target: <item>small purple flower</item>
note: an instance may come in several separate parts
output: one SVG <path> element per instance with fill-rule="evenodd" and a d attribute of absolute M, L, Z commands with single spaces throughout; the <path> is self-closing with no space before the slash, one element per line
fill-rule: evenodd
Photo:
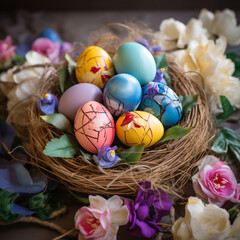
<path fill-rule="evenodd" d="M 155 53 L 158 51 L 162 50 L 163 49 L 159 46 L 150 46 L 149 42 L 145 39 L 136 39 L 136 43 L 137 42 L 146 47 L 150 52 Z"/>
<path fill-rule="evenodd" d="M 167 83 L 165 79 L 164 78 L 164 73 L 163 73 L 165 69 L 163 68 L 159 69 L 157 69 L 155 79 L 154 78 L 153 82 L 157 82 L 161 83 L 165 85 L 167 85 Z"/>
<path fill-rule="evenodd" d="M 54 113 L 56 108 L 58 104 L 58 100 L 57 100 L 56 96 L 50 93 L 46 93 L 43 99 L 42 100 L 38 100 L 38 103 L 40 108 L 43 113 L 49 115 L 49 114 L 53 114 Z"/>
<path fill-rule="evenodd" d="M 168 214 L 170 209 L 172 205 L 169 199 L 167 194 L 161 190 L 155 190 L 151 189 L 151 183 L 147 181 L 145 182 L 140 182 L 138 192 L 137 190 L 137 195 L 134 201 L 129 199 L 125 199 L 125 203 L 127 206 L 130 214 L 129 217 L 129 221 L 127 225 L 128 230 L 134 235 L 139 237 L 143 237 L 150 238 L 162 228 L 156 224 L 160 222 L 162 217 Z"/>
<path fill-rule="evenodd" d="M 94 155 L 93 158 L 96 163 L 102 168 L 109 168 L 114 166 L 120 159 L 116 154 L 115 150 L 117 149 L 117 146 L 111 147 L 108 146 L 110 145 L 106 145 L 103 147 L 98 149 L 98 156 Z"/>
<path fill-rule="evenodd" d="M 73 50 L 73 45 L 69 42 L 62 42 L 60 48 L 60 55 L 62 55 L 68 52 L 74 51 Z"/>
<path fill-rule="evenodd" d="M 154 97 L 158 92 L 159 94 L 159 89 L 158 84 L 154 83 L 155 82 L 151 82 L 147 84 L 149 85 L 147 89 L 147 94 L 150 98 Z"/>

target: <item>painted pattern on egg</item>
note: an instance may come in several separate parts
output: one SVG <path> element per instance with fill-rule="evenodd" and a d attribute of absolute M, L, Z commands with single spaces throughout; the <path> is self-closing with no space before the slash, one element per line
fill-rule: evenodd
<path fill-rule="evenodd" d="M 84 82 L 91 83 L 98 86 L 98 87 L 103 88 L 109 79 L 114 75 L 114 71 L 113 64 L 111 58 L 105 50 L 99 47 L 95 46 L 90 46 L 85 49 L 81 54 L 78 59 L 76 69 L 76 76 L 79 83 Z"/>
<path fill-rule="evenodd" d="M 80 107 L 75 118 L 74 125 L 74 129 L 75 135 L 78 141 L 83 148 L 92 153 L 97 154 L 99 148 L 104 147 L 107 143 L 110 147 L 115 137 L 115 124 L 113 118 L 107 109 L 103 105 L 95 101 L 91 101 L 86 103 Z"/>
<path fill-rule="evenodd" d="M 163 135 L 164 131 L 164 129 L 162 124 L 156 117 L 149 113 L 142 111 L 134 111 L 132 112 L 128 112 L 124 114 L 119 117 L 116 123 L 116 133 L 120 141 L 124 144 L 131 147 L 143 143 L 145 144 L 145 147 L 149 147 L 156 143 L 156 142 L 160 140 Z"/>
<path fill-rule="evenodd" d="M 170 88 L 168 86 L 161 83 L 155 82 L 151 82 L 143 86 L 142 91 L 143 89 L 143 95 L 142 100 L 139 106 L 139 110 L 145 111 L 150 113 L 157 117 L 162 123 L 165 127 L 171 126 L 175 124 L 181 119 L 182 113 L 182 105 L 180 100 L 177 94 Z"/>

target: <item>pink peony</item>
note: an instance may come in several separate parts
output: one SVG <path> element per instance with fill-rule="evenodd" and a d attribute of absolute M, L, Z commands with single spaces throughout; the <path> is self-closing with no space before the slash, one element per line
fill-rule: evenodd
<path fill-rule="evenodd" d="M 120 225 L 124 225 L 128 223 L 129 213 L 127 206 L 123 205 L 123 201 L 116 195 L 112 196 L 111 198 L 107 200 L 100 196 L 93 196 L 89 195 L 90 207 L 83 207 L 78 210 L 75 215 L 75 228 L 79 230 L 79 235 L 78 239 L 81 240 L 87 239 L 96 240 L 114 240 L 118 231 Z"/>
<path fill-rule="evenodd" d="M 204 200 L 207 200 L 209 203 L 218 205 L 220 207 L 227 201 L 232 199 L 236 193 L 237 183 L 236 179 L 231 169 L 216 157 L 209 155 L 207 155 L 202 161 L 201 165 L 199 167 L 199 172 L 192 177 L 193 183 L 193 187 L 198 197 L 200 197 Z"/>
<path fill-rule="evenodd" d="M 4 39 L 6 40 L 0 40 L 0 62 L 4 62 L 10 60 L 12 56 L 13 58 L 15 55 L 15 46 L 12 45 L 12 38 L 9 36 L 8 36 Z"/>
<path fill-rule="evenodd" d="M 60 43 L 54 43 L 50 40 L 47 38 L 38 38 L 33 42 L 32 49 L 33 50 L 44 56 L 45 56 L 52 62 L 58 61 L 59 51 L 60 47 Z"/>

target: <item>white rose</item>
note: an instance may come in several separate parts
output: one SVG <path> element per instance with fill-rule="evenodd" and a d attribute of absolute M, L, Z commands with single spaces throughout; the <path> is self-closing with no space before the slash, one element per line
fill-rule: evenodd
<path fill-rule="evenodd" d="M 229 44 L 235 46 L 239 45 L 240 43 L 240 26 L 237 26 L 237 22 L 236 17 L 234 12 L 228 9 L 224 9 L 223 11 L 216 11 L 215 17 L 212 24 L 212 32 L 213 34 L 222 35 L 226 37 Z"/>
<path fill-rule="evenodd" d="M 178 219 L 175 223 L 172 228 L 173 235 L 175 240 L 224 240 L 227 234 L 230 229 L 229 215 L 227 211 L 217 206 L 212 204 L 208 204 L 205 206 L 201 200 L 195 197 L 190 197 L 186 206 L 185 207 L 185 217 Z"/>

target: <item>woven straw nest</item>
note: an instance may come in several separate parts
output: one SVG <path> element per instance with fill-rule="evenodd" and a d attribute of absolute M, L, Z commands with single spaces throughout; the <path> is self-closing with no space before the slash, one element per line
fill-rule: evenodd
<path fill-rule="evenodd" d="M 138 187 L 138 183 L 143 180 L 149 180 L 154 187 L 162 189 L 169 193 L 178 193 L 189 179 L 192 177 L 192 172 L 196 166 L 198 161 L 207 153 L 208 145 L 211 135 L 212 125 L 204 91 L 200 86 L 190 80 L 187 73 L 183 73 L 181 69 L 174 61 L 170 54 L 167 54 L 169 73 L 172 79 L 171 88 L 179 95 L 192 95 L 199 94 L 197 105 L 188 113 L 182 118 L 179 124 L 183 127 L 193 127 L 190 133 L 180 139 L 168 141 L 160 145 L 145 150 L 139 162 L 135 165 L 121 164 L 109 169 L 104 169 L 104 172 L 100 171 L 98 167 L 92 162 L 81 156 L 69 159 L 50 157 L 46 156 L 43 152 L 47 142 L 53 138 L 62 136 L 63 132 L 53 126 L 46 123 L 40 117 L 40 113 L 37 102 L 39 97 L 43 97 L 45 93 L 50 91 L 60 97 L 59 82 L 57 74 L 53 74 L 47 78 L 43 76 L 40 82 L 35 95 L 30 97 L 26 105 L 28 120 L 22 130 L 27 137 L 27 141 L 25 147 L 31 158 L 32 164 L 36 166 L 42 171 L 56 176 L 58 180 L 72 190 L 92 194 L 96 194 L 111 195 L 116 194 L 127 195 L 134 194 Z M 118 46 L 122 43 L 119 38 L 108 36 L 94 42 L 92 45 L 97 45 L 102 47 L 108 52 L 113 55 Z M 128 38 L 123 41 L 133 41 L 133 38 Z M 15 113 L 12 112 L 9 117 L 11 123 L 11 118 Z M 111 39 L 106 43 L 106 38 Z M 20 124 L 15 122 L 16 125 Z"/>

